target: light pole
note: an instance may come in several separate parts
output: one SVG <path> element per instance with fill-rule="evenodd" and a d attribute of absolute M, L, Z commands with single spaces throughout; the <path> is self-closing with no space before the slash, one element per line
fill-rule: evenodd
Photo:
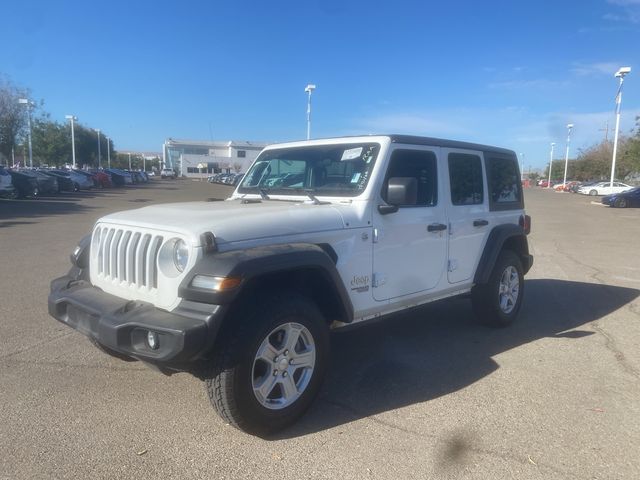
<path fill-rule="evenodd" d="M 33 168 L 32 159 L 32 138 L 31 115 L 31 109 L 33 102 L 28 99 L 24 98 L 20 98 L 17 103 L 26 105 L 28 117 L 28 138 L 29 158 L 30 168 Z"/>
<path fill-rule="evenodd" d="M 95 129 L 96 133 L 97 131 L 98 145 L 98 169 L 102 168 L 101 167 L 101 155 L 100 136 L 100 129 Z"/>
<path fill-rule="evenodd" d="M 520 168 L 521 182 L 523 181 L 524 177 L 524 153 L 521 152 L 520 154 L 521 160 Z"/>
<path fill-rule="evenodd" d="M 616 123 L 615 127 L 613 151 L 612 160 L 611 175 L 610 180 L 610 187 L 613 187 L 615 172 L 616 158 L 619 128 L 622 93 L 623 84 L 625 76 L 631 72 L 631 68 L 627 66 L 628 67 L 622 67 L 616 72 L 615 77 L 620 78 L 619 84 L 619 88 L 616 97 Z"/>
<path fill-rule="evenodd" d="M 311 97 L 312 91 L 316 89 L 316 85 L 312 84 L 308 84 L 305 88 L 305 92 L 309 93 L 308 94 L 307 111 L 307 140 L 311 139 L 310 138 L 311 124 Z"/>
<path fill-rule="evenodd" d="M 70 120 L 71 128 L 72 150 L 72 165 L 75 170 L 76 167 L 75 143 L 74 127 L 74 123 L 77 119 L 78 118 L 72 115 L 66 115 L 65 118 L 69 120 Z"/>
<path fill-rule="evenodd" d="M 131 154 L 129 151 L 128 155 L 129 171 L 131 171 Z"/>
<path fill-rule="evenodd" d="M 555 144 L 554 142 L 551 143 L 550 158 L 549 168 L 548 183 L 547 188 L 551 188 L 551 175 L 553 159 L 553 155 Z"/>
<path fill-rule="evenodd" d="M 566 185 L 566 181 L 568 165 L 568 159 L 570 142 L 570 138 L 572 129 L 575 126 L 572 124 L 567 124 L 567 131 L 568 129 L 566 144 L 565 165 L 563 183 L 563 188 L 564 190 L 564 185 Z"/>
<path fill-rule="evenodd" d="M 111 168 L 110 159 L 110 138 L 107 136 L 105 136 L 106 140 L 107 140 L 107 144 L 108 162 L 108 168 Z"/>

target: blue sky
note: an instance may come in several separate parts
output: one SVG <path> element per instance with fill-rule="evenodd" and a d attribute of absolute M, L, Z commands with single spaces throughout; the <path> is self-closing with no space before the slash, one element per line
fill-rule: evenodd
<path fill-rule="evenodd" d="M 161 1 L 59 2 L 22 0 L 3 4 L 4 23 L 0 31 L 0 73 L 16 83 L 31 88 L 35 99 L 42 99 L 54 119 L 63 120 L 65 114 L 75 114 L 84 125 L 101 129 L 114 140 L 116 149 L 158 151 L 165 138 L 274 141 L 302 139 L 306 134 L 306 83 L 318 85 L 312 97 L 312 137 L 370 133 L 408 133 L 496 144 L 524 153 L 524 166 L 542 167 L 548 160 L 550 142 L 556 142 L 557 159 L 563 156 L 567 122 L 575 123 L 571 152 L 603 139 L 606 120 L 614 126 L 615 71 L 624 64 L 634 69 L 625 81 L 621 130 L 629 132 L 640 109 L 640 0 L 532 1 L 465 1 L 435 2 L 396 0 L 392 2 L 334 0 L 276 1 Z"/>

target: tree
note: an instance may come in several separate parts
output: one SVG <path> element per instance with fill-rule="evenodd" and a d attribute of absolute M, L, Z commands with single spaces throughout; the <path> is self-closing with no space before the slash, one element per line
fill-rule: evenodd
<path fill-rule="evenodd" d="M 45 164 L 59 166 L 72 162 L 70 127 L 64 124 L 50 121 L 47 114 L 43 117 L 35 119 L 32 123 L 32 138 L 34 165 L 40 165 Z"/>
<path fill-rule="evenodd" d="M 21 98 L 29 98 L 30 94 L 29 90 L 17 86 L 5 79 L 0 78 L 0 163 L 8 163 L 12 156 L 12 151 L 16 146 L 16 140 L 26 129 L 27 119 L 25 106 L 17 102 Z"/>

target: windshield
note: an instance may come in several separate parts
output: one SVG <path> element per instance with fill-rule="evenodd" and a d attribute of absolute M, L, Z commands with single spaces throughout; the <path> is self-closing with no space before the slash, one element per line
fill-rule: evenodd
<path fill-rule="evenodd" d="M 355 143 L 353 144 L 339 144 L 276 149 L 266 151 L 261 154 L 246 174 L 238 190 L 239 193 L 252 193 L 299 194 L 312 193 L 317 195 L 338 196 L 356 196 L 364 192 L 381 146 L 376 143 Z"/>

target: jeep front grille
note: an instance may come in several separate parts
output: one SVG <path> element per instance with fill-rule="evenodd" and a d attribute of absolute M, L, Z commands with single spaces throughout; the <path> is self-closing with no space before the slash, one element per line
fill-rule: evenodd
<path fill-rule="evenodd" d="M 97 245 L 97 252 L 91 252 L 97 259 L 98 275 L 113 281 L 122 282 L 139 287 L 157 288 L 157 262 L 158 252 L 163 241 L 163 236 L 118 228 L 102 227 L 97 227 L 93 233 L 94 237 L 93 245 Z"/>

